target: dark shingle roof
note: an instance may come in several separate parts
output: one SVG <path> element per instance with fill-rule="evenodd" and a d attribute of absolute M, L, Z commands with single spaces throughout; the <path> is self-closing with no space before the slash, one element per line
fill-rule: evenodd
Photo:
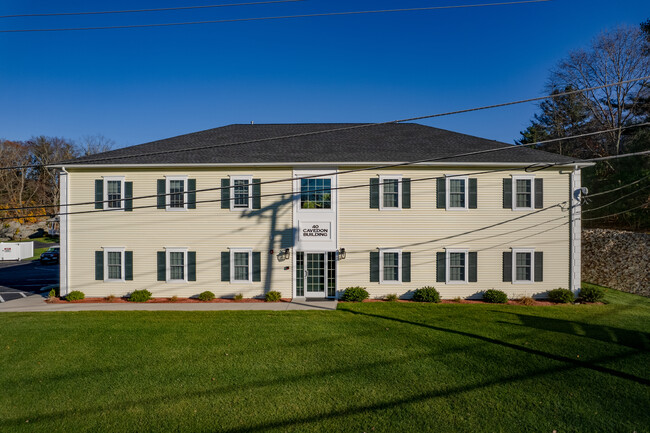
<path fill-rule="evenodd" d="M 70 163 L 101 164 L 147 164 L 246 163 L 261 164 L 265 163 L 380 162 L 401 162 L 449 156 L 462 153 L 498 148 L 509 144 L 413 123 L 394 123 L 288 138 L 281 138 L 250 143 L 222 146 L 226 144 L 349 127 L 362 124 L 235 124 L 160 140 L 76 159 Z M 514 145 L 506 150 L 470 156 L 448 158 L 445 162 L 512 163 L 525 163 L 546 162 L 567 163 L 574 160 L 560 155 Z"/>

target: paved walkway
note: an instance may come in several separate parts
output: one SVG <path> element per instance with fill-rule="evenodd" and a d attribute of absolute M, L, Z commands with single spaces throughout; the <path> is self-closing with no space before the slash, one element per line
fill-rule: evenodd
<path fill-rule="evenodd" d="M 215 311 L 238 310 L 279 311 L 308 310 L 335 310 L 337 302 L 333 300 L 321 301 L 303 301 L 295 300 L 291 302 L 263 303 L 157 303 L 70 303 L 51 304 L 47 303 L 42 295 L 32 295 L 0 304 L 0 312 L 44 312 L 67 311 Z"/>

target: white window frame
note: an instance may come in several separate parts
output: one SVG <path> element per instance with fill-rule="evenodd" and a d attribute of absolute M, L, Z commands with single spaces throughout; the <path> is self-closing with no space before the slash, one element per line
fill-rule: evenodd
<path fill-rule="evenodd" d="M 248 284 L 252 283 L 252 276 L 253 272 L 252 265 L 252 248 L 230 248 L 230 282 L 237 284 Z M 234 280 L 235 273 L 234 254 L 237 253 L 248 253 L 248 280 Z"/>
<path fill-rule="evenodd" d="M 125 282 L 125 247 L 102 247 L 103 251 L 103 255 L 104 277 L 104 282 Z M 121 277 L 118 279 L 113 279 L 109 278 L 108 255 L 109 252 L 117 252 L 121 254 Z"/>
<path fill-rule="evenodd" d="M 103 176 L 103 209 L 113 211 L 124 210 L 125 198 L 125 176 Z M 108 181 L 121 181 L 121 197 L 119 202 L 120 206 L 116 208 L 112 208 L 108 207 Z"/>
<path fill-rule="evenodd" d="M 379 175 L 379 209 L 384 210 L 393 211 L 402 209 L 402 175 Z M 398 207 L 384 207 L 384 182 L 387 180 L 397 180 Z"/>
<path fill-rule="evenodd" d="M 535 248 L 512 248 L 512 284 L 530 284 L 535 282 Z M 530 267 L 531 267 L 530 280 L 516 280 L 516 257 L 517 253 L 529 253 L 531 258 L 531 262 Z"/>
<path fill-rule="evenodd" d="M 166 259 L 166 283 L 188 283 L 188 247 L 165 247 Z M 183 279 L 171 279 L 171 268 L 170 253 L 173 252 L 180 252 L 184 253 L 184 270 Z"/>
<path fill-rule="evenodd" d="M 165 202 L 167 211 L 186 211 L 188 208 L 188 193 L 187 195 L 188 187 L 188 175 L 176 175 L 174 176 L 165 176 Z M 184 188 L 183 197 L 184 207 L 170 207 L 170 180 L 184 180 Z"/>
<path fill-rule="evenodd" d="M 535 175 L 512 175 L 512 210 L 535 210 Z M 529 180 L 531 184 L 531 207 L 521 207 L 517 206 L 517 180 Z"/>
<path fill-rule="evenodd" d="M 450 210 L 454 211 L 459 210 L 465 210 L 469 209 L 468 205 L 469 193 L 469 180 L 468 176 L 458 176 L 448 175 L 445 180 L 446 182 L 446 198 L 445 196 L 446 204 L 446 210 Z M 464 180 L 464 207 L 450 207 L 450 197 L 451 193 L 450 188 L 450 180 Z"/>
<path fill-rule="evenodd" d="M 468 252 L 469 254 L 469 249 L 447 249 L 446 252 L 445 262 L 446 266 L 446 284 L 468 284 L 469 263 L 468 261 L 469 257 Z M 451 270 L 450 261 L 450 253 L 463 253 L 465 256 L 465 269 L 464 274 L 465 280 L 450 280 L 450 268 Z"/>
<path fill-rule="evenodd" d="M 402 249 L 383 249 L 379 249 L 379 258 L 380 284 L 402 284 Z M 384 253 L 398 253 L 398 280 L 384 280 Z"/>
<path fill-rule="evenodd" d="M 230 178 L 230 184 L 231 190 L 230 211 L 241 211 L 252 210 L 253 200 L 252 193 L 252 189 L 253 175 L 231 175 Z M 234 195 L 235 189 L 234 181 L 237 180 L 248 180 L 248 207 L 235 207 L 235 199 Z"/>

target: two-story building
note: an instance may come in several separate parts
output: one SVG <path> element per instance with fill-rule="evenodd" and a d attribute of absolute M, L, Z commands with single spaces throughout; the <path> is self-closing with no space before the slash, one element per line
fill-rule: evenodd
<path fill-rule="evenodd" d="M 61 294 L 80 289 L 89 297 L 124 296 L 136 289 L 149 289 L 155 297 L 192 297 L 208 289 L 218 296 L 258 297 L 273 289 L 288 298 L 336 297 L 348 286 L 364 286 L 374 298 L 394 293 L 405 298 L 421 286 L 435 286 L 444 298 L 479 297 L 484 289 L 503 289 L 510 297 L 541 296 L 548 290 L 561 287 L 580 289 L 580 167 L 587 165 L 553 154 L 412 123 L 365 126 L 354 124 L 269 124 L 231 125 L 84 157 L 61 164 Z"/>

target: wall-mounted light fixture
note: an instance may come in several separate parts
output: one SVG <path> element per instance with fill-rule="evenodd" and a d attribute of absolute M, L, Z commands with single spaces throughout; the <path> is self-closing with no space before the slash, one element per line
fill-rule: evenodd
<path fill-rule="evenodd" d="M 290 257 L 290 248 L 286 248 L 283 252 L 284 259 L 289 259 Z"/>
<path fill-rule="evenodd" d="M 338 252 L 339 259 L 345 259 L 346 255 L 346 251 L 345 248 L 340 248 Z"/>

